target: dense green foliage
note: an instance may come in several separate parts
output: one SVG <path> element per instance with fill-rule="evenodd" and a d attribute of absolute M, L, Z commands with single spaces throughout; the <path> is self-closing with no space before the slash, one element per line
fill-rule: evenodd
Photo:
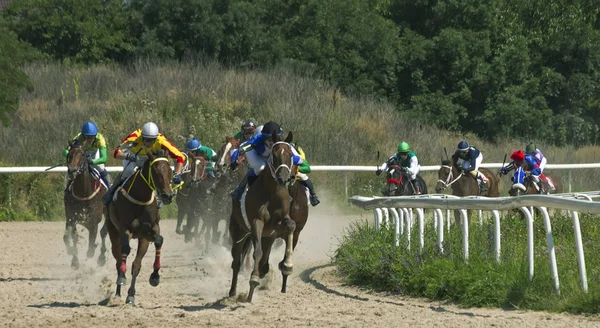
<path fill-rule="evenodd" d="M 496 263 L 492 239 L 493 225 L 491 221 L 480 226 L 473 219 L 469 226 L 469 258 L 466 262 L 463 255 L 461 230 L 453 225 L 449 233 L 445 235 L 443 246 L 444 252 L 440 252 L 437 246 L 437 234 L 431 221 L 426 225 L 425 246 L 420 252 L 417 238 L 413 239 L 409 250 L 406 237 L 401 237 L 399 247 L 394 244 L 394 228 L 378 232 L 366 223 L 356 223 L 343 239 L 334 257 L 334 261 L 349 283 L 394 293 L 440 300 L 449 300 L 468 307 L 497 307 L 583 313 L 599 313 L 597 304 L 600 300 L 600 285 L 597 278 L 600 273 L 599 259 L 596 255 L 599 249 L 598 237 L 599 229 L 596 216 L 585 215 L 581 217 L 581 229 L 583 238 L 589 288 L 589 293 L 584 293 L 580 286 L 572 220 L 559 214 L 551 218 L 560 283 L 560 296 L 555 293 L 551 275 L 543 220 L 534 220 L 534 244 L 535 268 L 533 281 L 528 282 L 527 247 L 526 239 L 527 231 L 525 221 L 520 216 L 504 216 L 501 222 L 501 262 Z M 413 236 L 418 236 L 417 225 L 414 225 Z"/>
<path fill-rule="evenodd" d="M 492 141 L 507 137 L 546 140 L 558 145 L 583 145 L 600 143 L 600 8 L 594 0 L 519 0 L 515 1 L 493 0 L 367 0 L 260 0 L 133 0 L 129 1 L 17 0 L 3 13 L 18 36 L 52 58 L 64 61 L 86 63 L 113 61 L 124 63 L 136 58 L 214 60 L 237 67 L 270 67 L 284 62 L 299 72 L 326 80 L 348 94 L 356 94 L 391 100 L 398 110 L 407 112 L 422 122 L 462 132 L 473 132 Z"/>

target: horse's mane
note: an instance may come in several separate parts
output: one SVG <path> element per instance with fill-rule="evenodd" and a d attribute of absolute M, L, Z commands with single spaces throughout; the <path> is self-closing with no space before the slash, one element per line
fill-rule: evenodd
<path fill-rule="evenodd" d="M 442 160 L 441 165 L 444 166 L 449 166 L 451 165 L 451 161 L 447 159 L 446 160 Z"/>

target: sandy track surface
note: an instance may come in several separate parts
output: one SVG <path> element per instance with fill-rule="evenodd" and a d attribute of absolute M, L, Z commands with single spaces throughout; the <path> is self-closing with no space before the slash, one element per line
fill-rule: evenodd
<path fill-rule="evenodd" d="M 281 280 L 280 272 L 276 271 L 255 294 L 254 302 L 250 304 L 239 301 L 248 290 L 248 272 L 242 272 L 238 289 L 242 296 L 235 299 L 226 298 L 231 278 L 229 249 L 214 247 L 207 251 L 194 244 L 185 244 L 182 237 L 175 234 L 175 222 L 171 220 L 161 222 L 164 238 L 161 283 L 158 287 L 152 287 L 147 283 L 151 272 L 154 249 L 152 245 L 147 254 L 138 280 L 135 306 L 125 305 L 126 286 L 120 299 L 114 298 L 116 276 L 114 261 L 109 252 L 106 267 L 97 268 L 96 259 L 85 259 L 86 240 L 87 232 L 80 228 L 80 253 L 81 267 L 77 272 L 70 268 L 70 258 L 66 253 L 62 240 L 64 223 L 16 222 L 0 223 L 0 264 L 0 327 L 57 327 L 124 326 L 157 327 L 176 326 L 258 327 L 304 326 L 337 327 L 457 327 L 600 327 L 600 318 L 558 314 L 490 309 L 462 309 L 452 305 L 374 293 L 343 285 L 336 269 L 327 264 L 344 227 L 360 216 L 342 215 L 321 205 L 312 211 L 295 254 L 295 273 L 288 281 L 288 291 L 285 295 L 279 292 Z M 279 249 L 272 254 L 271 263 L 275 264 L 282 258 L 283 250 Z M 132 254 L 128 260 L 128 285 L 135 246 L 134 241 Z"/>

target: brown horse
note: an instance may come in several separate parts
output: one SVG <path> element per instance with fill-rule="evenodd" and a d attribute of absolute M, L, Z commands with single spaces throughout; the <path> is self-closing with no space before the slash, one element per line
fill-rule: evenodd
<path fill-rule="evenodd" d="M 98 226 L 102 220 L 103 208 L 101 200 L 107 189 L 101 184 L 99 173 L 94 170 L 90 170 L 85 151 L 82 145 L 78 143 L 69 143 L 68 164 L 68 174 L 71 182 L 66 191 L 64 196 L 64 200 L 66 217 L 66 229 L 63 238 L 68 254 L 72 256 L 71 266 L 75 269 L 79 269 L 78 248 L 77 250 L 78 235 L 76 224 L 78 223 L 82 225 L 88 230 L 89 234 L 87 257 L 90 258 L 94 256 L 96 246 L 95 242 L 98 231 Z M 106 260 L 105 255 L 106 248 L 105 241 L 107 233 L 105 229 L 101 229 L 102 248 L 98 263 L 100 265 L 104 265 Z"/>
<path fill-rule="evenodd" d="M 168 159 L 159 155 L 149 153 L 148 158 L 141 169 L 137 169 L 135 173 L 125 182 L 113 201 L 109 203 L 105 210 L 106 223 L 112 244 L 112 252 L 116 262 L 116 267 L 118 275 L 117 282 L 116 296 L 120 296 L 121 288 L 126 282 L 126 260 L 131 250 L 129 242 L 131 238 L 138 238 L 138 247 L 136 256 L 132 266 L 132 280 L 126 301 L 129 305 L 134 303 L 136 279 L 141 269 L 142 259 L 147 251 L 150 242 L 154 242 L 156 250 L 154 265 L 154 270 L 150 277 L 150 285 L 158 286 L 160 279 L 159 273 L 161 249 L 163 242 L 163 238 L 160 234 L 159 222 L 160 218 L 155 192 L 165 205 L 170 204 L 173 196 L 173 191 L 170 183 L 172 174 Z"/>
<path fill-rule="evenodd" d="M 518 196 L 526 194 L 545 194 L 558 193 L 562 192 L 562 184 L 560 179 L 556 176 L 546 175 L 547 179 L 553 182 L 556 190 L 548 190 L 542 186 L 535 183 L 530 173 L 520 166 L 515 163 L 515 173 L 512 179 L 513 183 L 508 193 L 512 196 Z M 539 183 L 542 184 L 543 182 Z"/>
<path fill-rule="evenodd" d="M 386 189 L 383 190 L 382 194 L 386 196 L 401 196 L 416 195 L 417 193 L 414 189 L 418 187 L 411 184 L 410 178 L 407 174 L 403 172 L 401 166 L 393 164 L 388 167 L 387 172 L 387 184 Z M 427 194 L 427 189 L 426 184 L 422 178 L 418 174 L 416 179 L 417 179 L 421 186 L 420 194 Z"/>
<path fill-rule="evenodd" d="M 463 197 L 466 196 L 476 196 L 499 197 L 499 183 L 498 178 L 491 170 L 484 168 L 479 168 L 479 171 L 487 177 L 488 181 L 488 190 L 482 193 L 480 190 L 478 181 L 469 174 L 464 173 L 453 156 L 453 161 L 442 159 L 441 167 L 438 171 L 438 181 L 436 185 L 436 192 L 439 193 L 443 192 L 447 187 L 451 187 L 452 195 Z M 460 224 L 459 211 L 455 209 L 455 219 L 457 224 Z"/>
<path fill-rule="evenodd" d="M 198 228 L 203 204 L 202 200 L 206 197 L 205 190 L 202 186 L 201 182 L 206 178 L 206 160 L 202 157 L 196 157 L 192 152 L 186 153 L 186 163 L 183 169 L 182 176 L 184 183 L 181 189 L 177 192 L 176 201 L 178 209 L 178 215 L 176 229 L 176 234 L 184 234 L 185 238 L 185 242 L 191 242 L 198 233 Z M 186 225 L 182 227 L 182 223 L 185 216 L 186 220 Z"/>
<path fill-rule="evenodd" d="M 275 135 L 273 139 L 274 144 L 268 160 L 268 167 L 261 172 L 253 185 L 249 187 L 245 200 L 241 202 L 234 200 L 230 224 L 230 232 L 233 242 L 231 253 L 233 258 L 232 267 L 233 271 L 232 284 L 229 293 L 230 297 L 236 295 L 237 280 L 244 254 L 248 253 L 252 243 L 254 247 L 254 264 L 250 280 L 250 286 L 247 301 L 251 303 L 254 290 L 269 271 L 269 257 L 272 246 L 276 238 L 283 238 L 286 243 L 286 251 L 283 259 L 279 264 L 283 279 L 281 292 L 286 293 L 287 277 L 293 272 L 292 256 L 299 239 L 299 235 L 308 218 L 308 202 L 304 187 L 299 184 L 292 184 L 295 180 L 293 173 L 297 169 L 292 167 L 292 150 L 289 144 L 294 136 L 290 132 L 284 142 L 279 141 L 279 137 Z M 243 206 L 247 215 L 244 219 Z"/>

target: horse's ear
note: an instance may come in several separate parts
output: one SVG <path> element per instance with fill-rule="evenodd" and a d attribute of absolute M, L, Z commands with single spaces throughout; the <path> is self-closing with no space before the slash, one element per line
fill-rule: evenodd
<path fill-rule="evenodd" d="M 289 143 L 293 141 L 293 134 L 291 130 L 287 135 L 287 136 L 285 140 L 286 143 Z"/>
<path fill-rule="evenodd" d="M 225 142 L 229 142 L 231 139 L 231 137 L 227 136 L 225 138 Z"/>

